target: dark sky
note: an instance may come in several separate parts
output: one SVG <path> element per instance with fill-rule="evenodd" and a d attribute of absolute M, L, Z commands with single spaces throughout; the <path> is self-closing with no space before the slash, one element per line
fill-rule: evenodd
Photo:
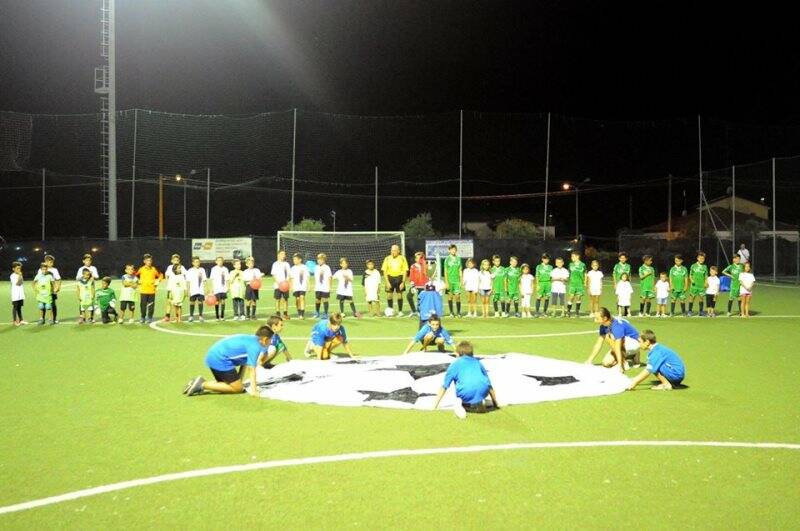
<path fill-rule="evenodd" d="M 616 119 L 690 116 L 698 112 L 728 119 L 773 123 L 800 119 L 797 35 L 793 17 L 765 4 L 718 2 L 649 2 L 377 0 L 275 1 L 211 0 L 118 0 L 118 108 L 148 108 L 187 113 L 247 113 L 296 107 L 342 113 L 395 114 L 457 110 L 557 112 L 568 115 Z M 98 104 L 91 90 L 92 70 L 96 62 L 99 0 L 2 0 L 0 16 L 0 109 L 54 113 L 93 112 Z"/>
<path fill-rule="evenodd" d="M 699 2 L 385 0 L 117 0 L 117 110 L 137 108 L 191 114 L 242 114 L 298 108 L 305 111 L 299 139 L 298 174 L 302 178 L 328 182 L 352 178 L 371 183 L 373 164 L 381 164 L 386 179 L 452 179 L 458 176 L 458 110 L 495 112 L 556 113 L 550 172 L 552 190 L 562 181 L 591 179 L 582 216 L 592 233 L 612 237 L 620 227 L 652 225 L 666 218 L 665 188 L 602 192 L 601 187 L 675 175 L 688 178 L 676 187 L 676 211 L 696 207 L 696 114 L 704 116 L 704 169 L 712 169 L 800 153 L 800 49 L 794 14 L 763 3 Z M 93 69 L 99 62 L 99 0 L 0 0 L 0 109 L 32 113 L 97 113 L 99 102 L 93 88 Z M 465 181 L 484 179 L 502 183 L 493 193 L 541 192 L 544 169 L 545 120 L 538 118 L 492 117 L 469 113 L 466 128 Z M 382 142 L 366 121 L 310 116 L 316 111 L 351 115 L 432 115 L 430 137 L 413 138 L 392 122 L 378 132 L 396 134 L 380 160 L 365 146 Z M 538 220 L 543 200 L 472 202 L 464 216 L 502 219 L 511 214 Z M 57 172 L 98 174 L 99 142 L 70 139 L 79 146 L 66 154 L 53 152 Z M 172 165 L 138 160 L 154 175 L 209 165 L 220 182 L 241 182 L 255 175 L 224 171 L 222 161 L 194 159 Z M 423 205 L 409 199 L 405 209 L 388 210 L 385 229 L 395 229 L 420 208 L 438 209 L 440 226 L 457 227 L 455 203 Z M 768 164 L 740 176 L 739 192 L 756 200 L 770 195 Z M 552 200 L 550 211 L 561 235 L 574 231 L 572 196 Z M 799 198 L 795 170 L 781 165 L 779 179 L 789 193 L 777 194 L 786 214 Z M 287 131 L 259 156 L 288 163 L 291 144 Z M 298 198 L 297 216 L 326 217 L 328 206 L 305 196 Z M 363 231 L 372 213 L 358 207 L 350 218 L 340 216 L 342 226 Z M 724 172 L 710 179 L 709 198 L 725 194 L 729 179 Z M 101 233 L 102 224 L 77 228 L 54 222 L 66 235 Z M 444 192 L 413 185 L 394 194 L 457 194 L 453 184 Z M 34 127 L 34 149 L 55 144 L 43 126 Z M 130 178 L 129 146 L 123 133 L 120 178 Z M 289 215 L 283 210 L 257 230 L 272 234 Z M 0 227 L 7 234 L 38 233 L 32 221 L 20 221 L 15 229 Z M 173 147 L 156 135 L 150 138 L 161 151 L 188 151 Z M 271 201 L 288 210 L 287 196 L 266 192 Z M 262 164 L 263 174 L 287 176 L 287 164 L 275 171 Z M 483 195 L 480 182 L 465 187 L 465 195 Z M 37 201 L 33 174 L 31 196 L 13 202 Z M 46 163 L 34 156 L 30 162 L 35 172 Z M 422 158 L 427 157 L 444 164 L 442 171 Z M 66 167 L 70 159 L 81 159 L 82 167 Z M 123 186 L 119 198 L 124 205 L 128 192 Z M 564 116 L 604 121 L 571 121 Z"/>

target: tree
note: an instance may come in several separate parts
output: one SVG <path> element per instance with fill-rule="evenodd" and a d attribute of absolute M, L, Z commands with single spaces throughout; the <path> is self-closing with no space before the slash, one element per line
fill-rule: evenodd
<path fill-rule="evenodd" d="M 320 219 L 303 218 L 292 226 L 291 220 L 287 224 L 283 226 L 282 230 L 287 231 L 322 231 L 325 229 L 325 225 Z"/>
<path fill-rule="evenodd" d="M 541 236 L 541 232 L 533 222 L 528 221 L 516 218 L 509 218 L 498 224 L 495 230 L 496 237 L 500 239 L 512 239 L 537 238 Z"/>
<path fill-rule="evenodd" d="M 424 212 L 406 221 L 402 228 L 408 238 L 421 238 L 435 236 L 435 232 L 432 225 L 432 218 L 430 212 Z"/>

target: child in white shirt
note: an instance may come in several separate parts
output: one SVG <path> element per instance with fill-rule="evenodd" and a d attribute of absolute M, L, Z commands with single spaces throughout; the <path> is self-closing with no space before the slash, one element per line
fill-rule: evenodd
<path fill-rule="evenodd" d="M 11 266 L 12 272 L 10 276 L 12 309 L 13 320 L 14 326 L 19 326 L 27 323 L 22 316 L 22 309 L 25 297 L 24 288 L 22 268 L 22 263 L 14 261 Z"/>
<path fill-rule="evenodd" d="M 655 284 L 657 308 L 656 317 L 667 317 L 667 308 L 666 308 L 671 290 L 666 271 L 659 274 L 659 279 Z"/>
<path fill-rule="evenodd" d="M 215 305 L 215 316 L 218 321 L 223 321 L 225 317 L 225 306 L 227 297 L 229 272 L 228 268 L 224 264 L 224 258 L 219 255 L 216 259 L 216 265 L 212 267 L 209 277 L 212 285 L 212 292 L 215 296 L 217 301 Z"/>
<path fill-rule="evenodd" d="M 170 299 L 172 322 L 181 322 L 182 316 L 182 304 L 186 296 L 187 288 L 187 281 L 182 266 L 179 264 L 173 266 L 172 274 L 169 278 L 168 283 L 168 287 Z"/>
<path fill-rule="evenodd" d="M 246 284 L 245 293 L 245 311 L 246 318 L 252 320 L 256 319 L 257 307 L 257 303 L 259 299 L 259 291 L 263 274 L 260 269 L 255 267 L 254 257 L 250 256 L 245 261 L 246 268 L 242 274 L 242 278 Z"/>
<path fill-rule="evenodd" d="M 233 268 L 230 272 L 228 280 L 229 289 L 233 304 L 234 316 L 234 320 L 245 320 L 245 303 L 244 299 L 246 294 L 247 285 L 244 279 L 244 273 L 240 259 L 233 260 Z"/>
<path fill-rule="evenodd" d="M 477 305 L 480 277 L 480 272 L 477 270 L 475 260 L 471 258 L 466 261 L 466 267 L 462 272 L 462 280 L 464 289 L 467 294 L 467 304 L 468 310 L 467 317 L 477 317 Z"/>
<path fill-rule="evenodd" d="M 557 311 L 561 310 L 561 315 L 563 318 L 566 314 L 565 302 L 566 304 L 566 282 L 569 277 L 569 273 L 567 269 L 563 267 L 564 263 L 563 258 L 558 257 L 555 261 L 556 266 L 551 273 L 551 316 L 555 317 Z"/>
<path fill-rule="evenodd" d="M 365 289 L 365 296 L 368 308 L 369 314 L 375 317 L 379 317 L 381 313 L 379 297 L 379 292 L 381 281 L 381 273 L 375 267 L 374 261 L 370 259 L 366 261 L 366 268 L 362 280 L 363 285 Z"/>
<path fill-rule="evenodd" d="M 200 266 L 200 259 L 196 256 L 192 256 L 192 267 L 187 269 L 184 274 L 189 290 L 190 315 L 188 321 L 193 323 L 194 319 L 195 306 L 199 306 L 198 314 L 198 321 L 204 322 L 203 314 L 205 297 L 205 285 L 207 278 L 206 270 Z"/>
<path fill-rule="evenodd" d="M 493 280 L 490 267 L 490 263 L 488 259 L 483 259 L 481 262 L 481 268 L 479 272 L 478 290 L 481 298 L 482 312 L 482 318 L 489 318 L 489 306 L 492 289 Z"/>
<path fill-rule="evenodd" d="M 626 317 L 630 315 L 631 298 L 633 293 L 633 290 L 627 273 L 623 273 L 620 277 L 620 280 L 615 288 L 618 304 L 618 317 Z"/>
<path fill-rule="evenodd" d="M 529 264 L 526 263 L 522 265 L 522 274 L 520 278 L 520 292 L 522 296 L 521 307 L 522 305 L 522 317 L 532 317 L 531 311 L 531 300 L 533 293 L 533 289 L 535 278 L 531 273 L 531 269 Z"/>
<path fill-rule="evenodd" d="M 752 291 L 756 280 L 752 272 L 751 262 L 746 262 L 744 265 L 744 271 L 739 276 L 741 304 L 741 309 L 740 316 L 746 318 L 750 318 L 750 304 L 752 295 Z"/>
<path fill-rule="evenodd" d="M 593 317 L 599 314 L 600 310 L 600 298 L 602 294 L 602 289 L 604 274 L 599 268 L 599 260 L 591 260 L 591 269 L 587 274 L 589 287 L 590 303 L 590 317 Z"/>
<path fill-rule="evenodd" d="M 310 274 L 307 266 L 303 263 L 301 254 L 295 253 L 293 256 L 293 264 L 289 271 L 290 290 L 295 298 L 297 312 L 300 319 L 304 321 L 305 307 L 305 296 L 308 290 Z"/>
<path fill-rule="evenodd" d="M 705 292 L 706 306 L 706 312 L 709 317 L 716 317 L 715 307 L 720 288 L 720 280 L 718 276 L 718 270 L 717 266 L 711 266 L 709 269 L 709 275 L 706 279 L 706 288 Z"/>
<path fill-rule="evenodd" d="M 277 254 L 277 259 L 272 265 L 270 274 L 273 278 L 273 282 L 274 298 L 276 302 L 276 315 L 283 315 L 284 320 L 289 320 L 288 310 L 289 288 L 285 292 L 279 288 L 283 282 L 289 282 L 289 279 L 291 267 L 286 260 L 286 251 L 280 250 Z M 280 311 L 283 307 L 283 313 Z"/>
<path fill-rule="evenodd" d="M 332 276 L 337 282 L 337 300 L 339 301 L 340 311 L 343 316 L 345 312 L 344 308 L 346 300 L 349 304 L 354 317 L 361 317 L 357 312 L 353 299 L 353 272 L 349 268 L 348 260 L 344 257 L 340 259 L 340 269 Z"/>
<path fill-rule="evenodd" d="M 326 263 L 327 257 L 325 253 L 319 253 L 317 256 L 317 266 L 314 271 L 315 285 L 315 318 L 327 318 L 329 311 L 329 301 L 331 286 L 332 270 Z M 323 313 L 319 313 L 322 307 Z"/>

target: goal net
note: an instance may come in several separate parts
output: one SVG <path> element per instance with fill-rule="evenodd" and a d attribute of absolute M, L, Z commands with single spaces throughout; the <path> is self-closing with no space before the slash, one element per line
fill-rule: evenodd
<path fill-rule="evenodd" d="M 376 269 L 380 269 L 384 257 L 390 254 L 391 245 L 399 245 L 401 254 L 405 255 L 405 239 L 404 232 L 334 232 L 290 231 L 278 231 L 277 236 L 277 249 L 286 251 L 290 261 L 293 254 L 298 253 L 303 256 L 303 261 L 315 260 L 318 253 L 325 253 L 328 258 L 327 264 L 335 271 L 338 267 L 339 258 L 347 257 L 349 265 L 355 274 L 362 274 L 365 268 L 366 261 L 370 259 L 374 261 Z"/>

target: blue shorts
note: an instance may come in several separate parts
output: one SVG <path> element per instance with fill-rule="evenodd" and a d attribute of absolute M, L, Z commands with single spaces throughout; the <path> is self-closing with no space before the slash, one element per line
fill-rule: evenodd
<path fill-rule="evenodd" d="M 473 388 L 462 389 L 457 389 L 457 397 L 461 400 L 463 404 L 472 405 L 480 404 L 486 397 L 489 394 L 490 386 L 481 386 Z"/>
<path fill-rule="evenodd" d="M 658 305 L 666 305 L 668 302 L 668 298 L 657 298 L 657 301 L 656 301 Z"/>
<path fill-rule="evenodd" d="M 681 383 L 685 377 L 685 375 L 681 375 L 680 377 L 669 376 L 665 374 L 661 373 L 662 377 L 663 376 L 674 386 L 681 384 Z"/>
<path fill-rule="evenodd" d="M 49 303 L 43 303 L 39 302 L 38 305 L 39 310 L 50 310 L 52 309 L 52 305 Z"/>

